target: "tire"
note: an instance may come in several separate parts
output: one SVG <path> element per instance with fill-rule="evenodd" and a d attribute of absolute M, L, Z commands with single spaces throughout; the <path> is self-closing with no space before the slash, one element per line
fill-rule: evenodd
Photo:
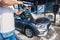
<path fill-rule="evenodd" d="M 31 29 L 27 28 L 26 27 L 24 31 L 25 35 L 29 38 L 32 38 L 33 36 L 33 31 Z"/>

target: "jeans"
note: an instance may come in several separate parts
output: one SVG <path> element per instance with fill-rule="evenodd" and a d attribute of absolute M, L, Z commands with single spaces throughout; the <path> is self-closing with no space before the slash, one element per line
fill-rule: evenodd
<path fill-rule="evenodd" d="M 16 40 L 15 37 L 15 32 L 13 30 L 12 32 L 6 33 L 0 33 L 0 40 Z"/>

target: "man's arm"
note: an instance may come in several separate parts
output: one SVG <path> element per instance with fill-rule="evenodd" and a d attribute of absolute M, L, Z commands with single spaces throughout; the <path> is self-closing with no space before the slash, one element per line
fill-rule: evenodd
<path fill-rule="evenodd" d="M 2 6 L 10 6 L 14 4 L 23 4 L 23 2 L 22 1 L 12 0 L 0 0 L 1 2 L 0 3 L 4 5 Z"/>
<path fill-rule="evenodd" d="M 21 1 L 15 1 L 15 4 L 23 4 L 23 2 Z"/>
<path fill-rule="evenodd" d="M 0 1 L 1 3 L 1 0 Z"/>

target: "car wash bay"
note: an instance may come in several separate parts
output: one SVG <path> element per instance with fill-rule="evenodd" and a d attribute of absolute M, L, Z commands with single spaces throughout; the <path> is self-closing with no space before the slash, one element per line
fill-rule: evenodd
<path fill-rule="evenodd" d="M 18 36 L 18 38 L 20 38 L 20 40 L 59 40 L 60 39 L 60 26 L 54 25 L 51 24 L 51 26 L 50 26 L 50 30 L 47 35 L 43 37 L 33 37 L 33 38 L 28 38 L 22 34 L 18 32 L 16 32 L 17 37 Z M 44 9 L 45 7 L 43 6 L 43 11 L 41 11 L 38 13 L 43 12 L 46 13 L 46 14 L 44 14 L 45 17 L 48 17 L 48 16 L 46 16 L 47 15 L 47 13 L 50 15 L 51 13 L 53 14 L 53 12 L 52 12 L 53 10 L 52 10 L 53 8 L 51 8 L 53 4 L 54 5 L 54 3 L 51 4 L 46 4 L 47 5 L 46 10 Z M 34 9 L 38 7 L 32 8 L 32 12 L 37 10 L 37 9 Z M 58 18 L 58 15 L 59 15 L 59 11 L 57 17 L 58 19 L 60 19 Z M 50 21 L 54 21 L 54 17 L 53 20 Z M 50 5 L 51 7 L 48 7 Z M 41 5 L 40 5 L 41 6 Z M 34 6 L 33 6 L 34 7 Z M 42 7 L 41 7 L 42 8 Z M 47 7 L 48 7 L 48 8 Z M 50 8 L 51 8 L 51 9 Z M 46 12 L 45 12 L 46 11 Z M 50 14 L 49 13 L 50 13 Z M 60 21 L 60 20 L 59 20 Z"/>

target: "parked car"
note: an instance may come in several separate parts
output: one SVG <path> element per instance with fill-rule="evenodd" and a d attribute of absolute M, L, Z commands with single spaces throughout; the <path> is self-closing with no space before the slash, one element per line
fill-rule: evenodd
<path fill-rule="evenodd" d="M 22 14 L 18 15 L 14 15 L 15 23 L 16 30 L 17 30 L 25 35 L 29 38 L 33 37 L 34 36 L 43 36 L 47 35 L 48 31 L 49 31 L 49 27 L 51 23 L 50 24 L 50 20 L 44 17 L 39 18 L 35 19 L 32 17 L 34 16 L 30 15 L 32 14 L 27 11 L 23 12 Z"/>

